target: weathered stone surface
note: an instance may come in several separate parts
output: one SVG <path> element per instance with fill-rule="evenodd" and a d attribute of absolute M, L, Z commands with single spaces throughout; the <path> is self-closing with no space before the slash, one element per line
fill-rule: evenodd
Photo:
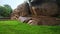
<path fill-rule="evenodd" d="M 28 24 L 33 25 L 60 25 L 60 18 L 52 17 L 44 16 L 41 16 L 37 17 L 33 17 L 32 20 L 29 21 Z"/>
<path fill-rule="evenodd" d="M 14 10 L 11 14 L 11 19 L 14 20 L 18 19 L 19 17 L 19 10 L 15 9 Z"/>
<path fill-rule="evenodd" d="M 11 19 L 18 19 L 20 15 L 21 16 L 25 16 L 23 17 L 27 16 L 25 17 L 30 16 L 29 8 L 27 3 L 24 3 L 20 5 L 15 9 L 14 10 L 11 15 Z"/>
<path fill-rule="evenodd" d="M 49 3 L 43 3 L 39 5 L 36 5 L 36 6 L 32 6 L 32 9 L 30 10 L 30 7 L 29 6 L 28 3 L 25 2 L 25 3 L 23 3 L 16 8 L 16 9 L 14 9 L 14 11 L 12 12 L 11 19 L 18 19 L 19 18 L 19 16 L 24 16 L 25 17 L 25 16 L 27 17 L 27 16 L 32 16 L 32 12 L 34 16 L 40 16 L 40 15 L 43 15 L 43 16 L 54 16 L 60 12 L 58 12 L 58 5 L 56 3 L 53 2 L 52 4 L 50 1 Z M 32 11 L 31 11 L 32 10 Z"/>
<path fill-rule="evenodd" d="M 33 14 L 36 16 L 42 15 L 47 16 L 56 16 L 54 15 L 58 14 L 58 5 L 55 3 L 44 3 L 38 6 L 34 6 L 32 7 L 33 11 L 31 11 L 35 13 Z"/>
<path fill-rule="evenodd" d="M 55 18 L 55 16 L 59 14 L 59 8 L 56 2 L 52 1 L 54 2 L 48 1 L 50 2 L 45 2 L 48 0 L 45 1 L 40 3 L 36 2 L 36 4 L 32 2 L 34 5 L 32 6 L 33 5 L 29 6 L 28 3 L 24 2 L 26 3 L 23 3 L 20 5 L 15 9 L 14 10 L 11 15 L 11 19 L 15 19 L 14 20 L 16 19 L 21 21 L 22 22 L 29 22 L 26 24 L 35 25 L 60 25 L 60 18 Z M 34 0 L 34 2 L 35 2 L 35 1 Z M 38 4 L 37 5 L 37 3 L 38 3 Z M 30 9 L 31 9 L 31 10 L 30 11 Z M 38 18 L 38 16 L 39 16 L 39 17 Z M 54 17 L 53 18 L 53 16 L 54 16 Z"/>
<path fill-rule="evenodd" d="M 23 17 L 21 16 L 17 19 L 22 22 L 28 23 L 29 20 L 31 20 L 31 17 Z"/>

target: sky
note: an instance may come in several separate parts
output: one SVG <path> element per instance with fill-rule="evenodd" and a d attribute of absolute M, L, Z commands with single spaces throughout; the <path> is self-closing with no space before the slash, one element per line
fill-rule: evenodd
<path fill-rule="evenodd" d="M 2 6 L 6 4 L 10 5 L 12 8 L 13 9 L 15 9 L 18 5 L 23 3 L 25 1 L 23 0 L 0 0 L 0 5 L 2 5 Z"/>

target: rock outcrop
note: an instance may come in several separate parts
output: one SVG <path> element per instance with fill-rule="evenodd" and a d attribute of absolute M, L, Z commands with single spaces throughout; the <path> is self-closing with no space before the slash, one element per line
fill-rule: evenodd
<path fill-rule="evenodd" d="M 27 16 L 26 17 L 30 16 L 30 12 L 29 8 L 28 3 L 24 3 L 20 5 L 15 9 L 14 10 L 11 15 L 11 18 L 12 20 L 20 18 L 18 17 L 20 16 L 25 16 L 23 17 Z"/>
<path fill-rule="evenodd" d="M 53 17 L 45 16 L 41 16 L 37 17 L 33 17 L 27 24 L 34 25 L 60 25 L 60 18 Z"/>
<path fill-rule="evenodd" d="M 55 3 L 43 3 L 42 5 L 38 6 L 36 6 L 32 7 L 34 14 L 34 15 L 39 16 L 39 15 L 48 16 L 54 16 L 58 14 L 58 5 Z"/>
<path fill-rule="evenodd" d="M 55 1 L 48 1 L 50 2 L 46 1 L 42 2 L 44 1 L 41 2 L 40 0 L 40 3 L 35 1 L 31 3 L 34 3 L 30 6 L 27 2 L 25 2 L 20 5 L 13 11 L 11 15 L 11 19 L 13 20 L 17 19 L 15 20 L 20 20 L 22 22 L 26 22 L 27 24 L 34 25 L 60 25 L 60 18 L 56 18 L 59 14 L 59 7 Z M 37 3 L 38 3 L 38 4 L 37 5 Z"/>

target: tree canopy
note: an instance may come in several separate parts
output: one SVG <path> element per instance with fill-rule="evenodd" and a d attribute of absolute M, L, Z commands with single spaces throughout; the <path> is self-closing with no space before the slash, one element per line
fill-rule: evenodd
<path fill-rule="evenodd" d="M 12 8 L 8 5 L 3 5 L 5 6 L 0 6 L 0 16 L 7 17 L 9 17 L 12 11 Z"/>

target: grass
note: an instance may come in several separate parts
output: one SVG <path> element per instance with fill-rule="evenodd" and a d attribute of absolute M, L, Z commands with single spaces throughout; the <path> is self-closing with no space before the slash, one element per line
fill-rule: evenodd
<path fill-rule="evenodd" d="M 39 26 L 35 25 L 37 26 L 30 25 L 23 23 L 20 22 L 15 20 L 14 21 L 10 20 L 6 20 L 4 21 L 0 21 L 0 34 L 60 34 L 60 26 Z"/>

